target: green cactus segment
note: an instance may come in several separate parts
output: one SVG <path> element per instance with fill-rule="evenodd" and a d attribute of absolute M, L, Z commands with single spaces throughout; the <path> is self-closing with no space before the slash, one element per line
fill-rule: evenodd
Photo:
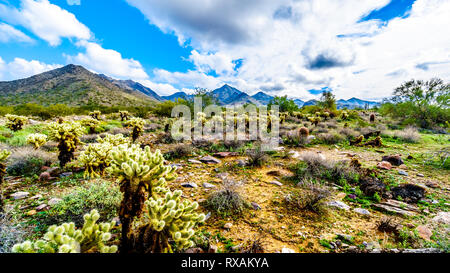
<path fill-rule="evenodd" d="M 77 145 L 81 143 L 79 137 L 83 135 L 83 128 L 80 123 L 74 122 L 64 122 L 60 123 L 51 123 L 48 125 L 49 133 L 49 139 L 53 140 L 58 142 L 58 146 L 59 152 L 58 158 L 60 162 L 61 167 L 63 167 L 74 158 L 74 154 L 73 154 L 76 149 Z"/>
<path fill-rule="evenodd" d="M 132 118 L 124 123 L 125 126 L 127 127 L 131 127 L 132 129 L 132 141 L 135 142 L 143 132 L 143 128 L 146 122 L 143 119 L 139 118 Z"/>
<path fill-rule="evenodd" d="M 96 129 L 99 127 L 100 123 L 101 122 L 97 119 L 90 117 L 88 118 L 86 118 L 80 121 L 81 125 L 88 128 L 90 134 L 94 134 L 96 133 Z"/>
<path fill-rule="evenodd" d="M 87 253 L 91 252 L 110 253 L 115 253 L 119 248 L 115 245 L 108 246 L 107 243 L 112 237 L 110 232 L 115 223 L 104 223 L 96 224 L 100 216 L 97 210 L 92 210 L 90 213 L 85 215 L 84 218 L 85 222 L 81 230 L 75 228 L 75 223 L 65 223 L 59 226 L 51 226 L 43 238 L 35 242 L 27 241 L 13 246 L 12 252 L 17 253 Z"/>
<path fill-rule="evenodd" d="M 99 177 L 104 175 L 106 168 L 109 167 L 112 160 L 112 152 L 114 147 L 124 144 L 128 145 L 130 141 L 121 134 L 113 135 L 107 134 L 104 138 L 98 137 L 98 143 L 93 144 L 89 144 L 80 154 L 77 160 L 82 163 L 85 167 L 84 177 Z"/>
<path fill-rule="evenodd" d="M 6 124 L 6 127 L 15 132 L 20 131 L 23 127 L 28 121 L 28 118 L 23 116 L 11 115 L 9 114 L 5 116 L 7 120 Z"/>
<path fill-rule="evenodd" d="M 170 190 L 166 192 L 165 197 L 156 199 L 152 198 L 145 202 L 147 215 L 149 222 L 149 227 L 155 232 L 160 233 L 159 242 L 153 242 L 153 247 L 152 252 L 172 252 L 169 242 L 169 237 L 165 234 L 170 234 L 171 239 L 174 241 L 179 249 L 191 248 L 194 244 L 191 239 L 195 232 L 194 227 L 199 223 L 203 222 L 206 218 L 204 214 L 200 214 L 195 212 L 198 207 L 198 203 L 187 200 L 181 201 L 182 191 L 171 192 Z M 159 251 L 157 248 L 163 246 Z"/>
<path fill-rule="evenodd" d="M 28 135 L 26 140 L 28 144 L 29 144 L 33 145 L 36 150 L 40 148 L 42 146 L 47 142 L 47 135 L 41 134 L 32 134 Z"/>

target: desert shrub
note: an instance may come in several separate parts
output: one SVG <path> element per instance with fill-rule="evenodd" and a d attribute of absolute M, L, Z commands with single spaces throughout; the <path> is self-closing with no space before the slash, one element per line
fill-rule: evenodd
<path fill-rule="evenodd" d="M 257 167 L 261 167 L 268 162 L 269 158 L 266 151 L 262 151 L 259 147 L 257 148 L 247 150 L 246 154 L 248 157 L 248 165 L 251 166 Z"/>
<path fill-rule="evenodd" d="M 319 179 L 323 179 L 333 183 L 337 182 L 340 183 L 344 183 L 344 181 L 351 183 L 355 183 L 359 181 L 359 175 L 357 171 L 352 168 L 349 164 L 344 162 L 340 162 L 330 161 L 323 158 L 316 153 L 311 152 L 307 152 L 302 154 L 302 162 L 297 163 L 290 166 L 290 170 L 294 173 L 294 178 L 297 182 L 302 180 L 306 178 Z"/>
<path fill-rule="evenodd" d="M 405 129 L 404 130 L 395 132 L 394 135 L 395 136 L 401 139 L 402 141 L 410 143 L 416 143 L 420 142 L 421 136 L 416 128 L 412 127 L 409 127 Z"/>
<path fill-rule="evenodd" d="M 339 134 L 347 138 L 347 139 L 351 139 L 356 137 L 359 136 L 359 133 L 352 129 L 347 127 L 348 128 L 341 128 L 343 129 L 339 130 Z"/>
<path fill-rule="evenodd" d="M 14 150 L 8 160 L 9 164 L 8 165 L 7 171 L 10 175 L 17 176 L 22 176 L 20 175 L 28 176 L 39 175 L 43 166 L 49 166 L 57 162 L 56 156 L 54 154 L 40 150 L 36 150 L 30 147 L 22 147 Z"/>
<path fill-rule="evenodd" d="M 320 133 L 316 136 L 318 141 L 321 143 L 328 144 L 336 144 L 341 142 L 345 140 L 345 138 L 341 135 L 334 132 L 332 133 Z"/>
<path fill-rule="evenodd" d="M 165 153 L 164 157 L 168 160 L 176 159 L 177 158 L 181 158 L 189 156 L 192 152 L 193 150 L 191 145 L 179 144 L 169 151 L 170 152 Z"/>
<path fill-rule="evenodd" d="M 108 181 L 102 180 L 97 180 L 88 184 L 74 188 L 71 192 L 61 197 L 62 201 L 53 206 L 46 217 L 46 222 L 48 223 L 57 224 L 70 221 L 74 222 L 78 225 L 83 222 L 83 215 L 95 208 L 99 210 L 101 216 L 100 221 L 109 221 L 118 215 L 119 206 L 122 199 L 122 194 L 118 186 Z"/>
<path fill-rule="evenodd" d="M 121 134 L 126 137 L 129 137 L 131 135 L 129 130 L 125 128 L 112 128 L 114 129 L 110 130 L 110 133 L 114 135 Z"/>
<path fill-rule="evenodd" d="M 290 192 L 285 198 L 286 205 L 291 209 L 305 210 L 309 211 L 322 215 L 326 213 L 326 207 L 323 202 L 326 198 L 330 196 L 330 192 L 325 188 L 313 183 L 303 183 L 302 189 L 295 189 Z"/>
<path fill-rule="evenodd" d="M 5 213 L 0 213 L 0 253 L 9 253 L 13 245 L 22 241 L 26 236 L 27 232 L 20 224 L 15 221 L 13 215 L 9 211 Z"/>
<path fill-rule="evenodd" d="M 211 194 L 204 203 L 204 207 L 213 211 L 218 215 L 223 217 L 234 216 L 241 216 L 244 211 L 248 208 L 248 204 L 246 200 L 238 193 L 237 188 L 242 185 L 232 180 L 224 180 L 222 188 Z"/>
<path fill-rule="evenodd" d="M 171 117 L 172 111 L 172 110 L 175 106 L 180 104 L 172 101 L 166 101 L 164 102 L 158 103 L 152 110 L 153 113 L 161 117 Z"/>
<path fill-rule="evenodd" d="M 84 135 L 80 137 L 80 141 L 83 143 L 95 143 L 97 141 L 98 135 L 96 134 L 86 134 L 88 135 Z"/>

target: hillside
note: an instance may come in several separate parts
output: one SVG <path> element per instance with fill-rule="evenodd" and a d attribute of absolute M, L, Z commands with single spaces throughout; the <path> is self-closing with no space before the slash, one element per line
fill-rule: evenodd
<path fill-rule="evenodd" d="M 67 66 L 43 73 L 24 79 L 6 82 L 0 82 L 0 100 L 2 105 L 15 105 L 25 103 L 35 103 L 43 105 L 48 105 L 60 103 L 72 106 L 80 106 L 88 104 L 93 104 L 107 106 L 141 106 L 148 105 L 155 101 L 155 98 L 147 95 L 140 91 L 130 88 L 124 88 L 118 85 L 104 77 L 91 72 L 81 66 L 71 65 Z"/>

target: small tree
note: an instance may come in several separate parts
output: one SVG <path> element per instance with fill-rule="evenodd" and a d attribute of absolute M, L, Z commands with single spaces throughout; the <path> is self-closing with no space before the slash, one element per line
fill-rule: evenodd
<path fill-rule="evenodd" d="M 300 110 L 297 104 L 292 100 L 287 98 L 287 96 L 281 97 L 276 96 L 269 102 L 268 107 L 269 108 L 271 108 L 273 104 L 274 105 L 278 105 L 279 107 L 279 112 L 287 112 L 291 114 L 294 112 L 299 111 L 301 111 Z"/>
<path fill-rule="evenodd" d="M 336 110 L 337 108 L 336 103 L 336 99 L 332 92 L 328 91 L 324 91 L 322 94 L 320 101 L 317 103 L 319 107 L 330 110 Z"/>

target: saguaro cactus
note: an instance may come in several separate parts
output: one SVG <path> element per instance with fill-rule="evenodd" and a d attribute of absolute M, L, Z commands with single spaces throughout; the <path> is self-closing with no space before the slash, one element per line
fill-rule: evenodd
<path fill-rule="evenodd" d="M 43 238 L 35 242 L 27 241 L 13 246 L 12 252 L 17 253 L 89 253 L 93 252 L 108 253 L 115 253 L 118 249 L 116 245 L 109 246 L 105 244 L 112 238 L 110 231 L 114 224 L 114 222 L 96 224 L 100 216 L 97 210 L 92 210 L 90 213 L 85 215 L 84 218 L 85 222 L 81 230 L 76 230 L 74 223 L 65 223 L 59 226 L 51 226 Z"/>
<path fill-rule="evenodd" d="M 58 146 L 59 152 L 58 158 L 60 161 L 60 166 L 63 167 L 74 158 L 74 152 L 77 146 L 80 142 L 79 138 L 83 133 L 83 127 L 79 123 L 73 122 L 64 122 L 60 123 L 50 123 L 48 127 L 49 129 L 49 137 L 50 139 L 58 142 Z"/>
<path fill-rule="evenodd" d="M 6 150 L 1 150 L 0 153 L 0 212 L 3 211 L 3 187 L 4 177 L 6 174 L 6 163 L 5 163 L 11 152 Z"/>
<path fill-rule="evenodd" d="M 16 132 L 22 129 L 24 125 L 28 122 L 28 118 L 23 116 L 11 115 L 9 114 L 5 116 L 7 120 L 6 125 L 6 127 L 15 132 Z"/>
<path fill-rule="evenodd" d="M 36 150 L 40 148 L 42 146 L 47 142 L 47 135 L 41 134 L 32 134 L 28 135 L 26 140 L 28 144 L 29 144 L 33 145 Z"/>
<path fill-rule="evenodd" d="M 125 126 L 133 128 L 132 129 L 132 139 L 133 143 L 137 140 L 142 133 L 145 122 L 143 119 L 139 118 L 133 118 L 124 123 Z"/>
<path fill-rule="evenodd" d="M 143 149 L 138 145 L 134 144 L 130 146 L 125 144 L 117 147 L 112 152 L 112 157 L 111 166 L 107 168 L 107 171 L 118 178 L 121 190 L 124 195 L 120 208 L 119 217 L 122 224 L 122 231 L 121 252 L 130 252 L 134 247 L 132 229 L 133 219 L 142 215 L 145 201 L 152 196 L 156 198 L 155 191 L 156 187 L 162 187 L 169 181 L 175 179 L 175 168 L 163 165 L 164 159 L 159 149 L 153 154 L 148 146 Z"/>

